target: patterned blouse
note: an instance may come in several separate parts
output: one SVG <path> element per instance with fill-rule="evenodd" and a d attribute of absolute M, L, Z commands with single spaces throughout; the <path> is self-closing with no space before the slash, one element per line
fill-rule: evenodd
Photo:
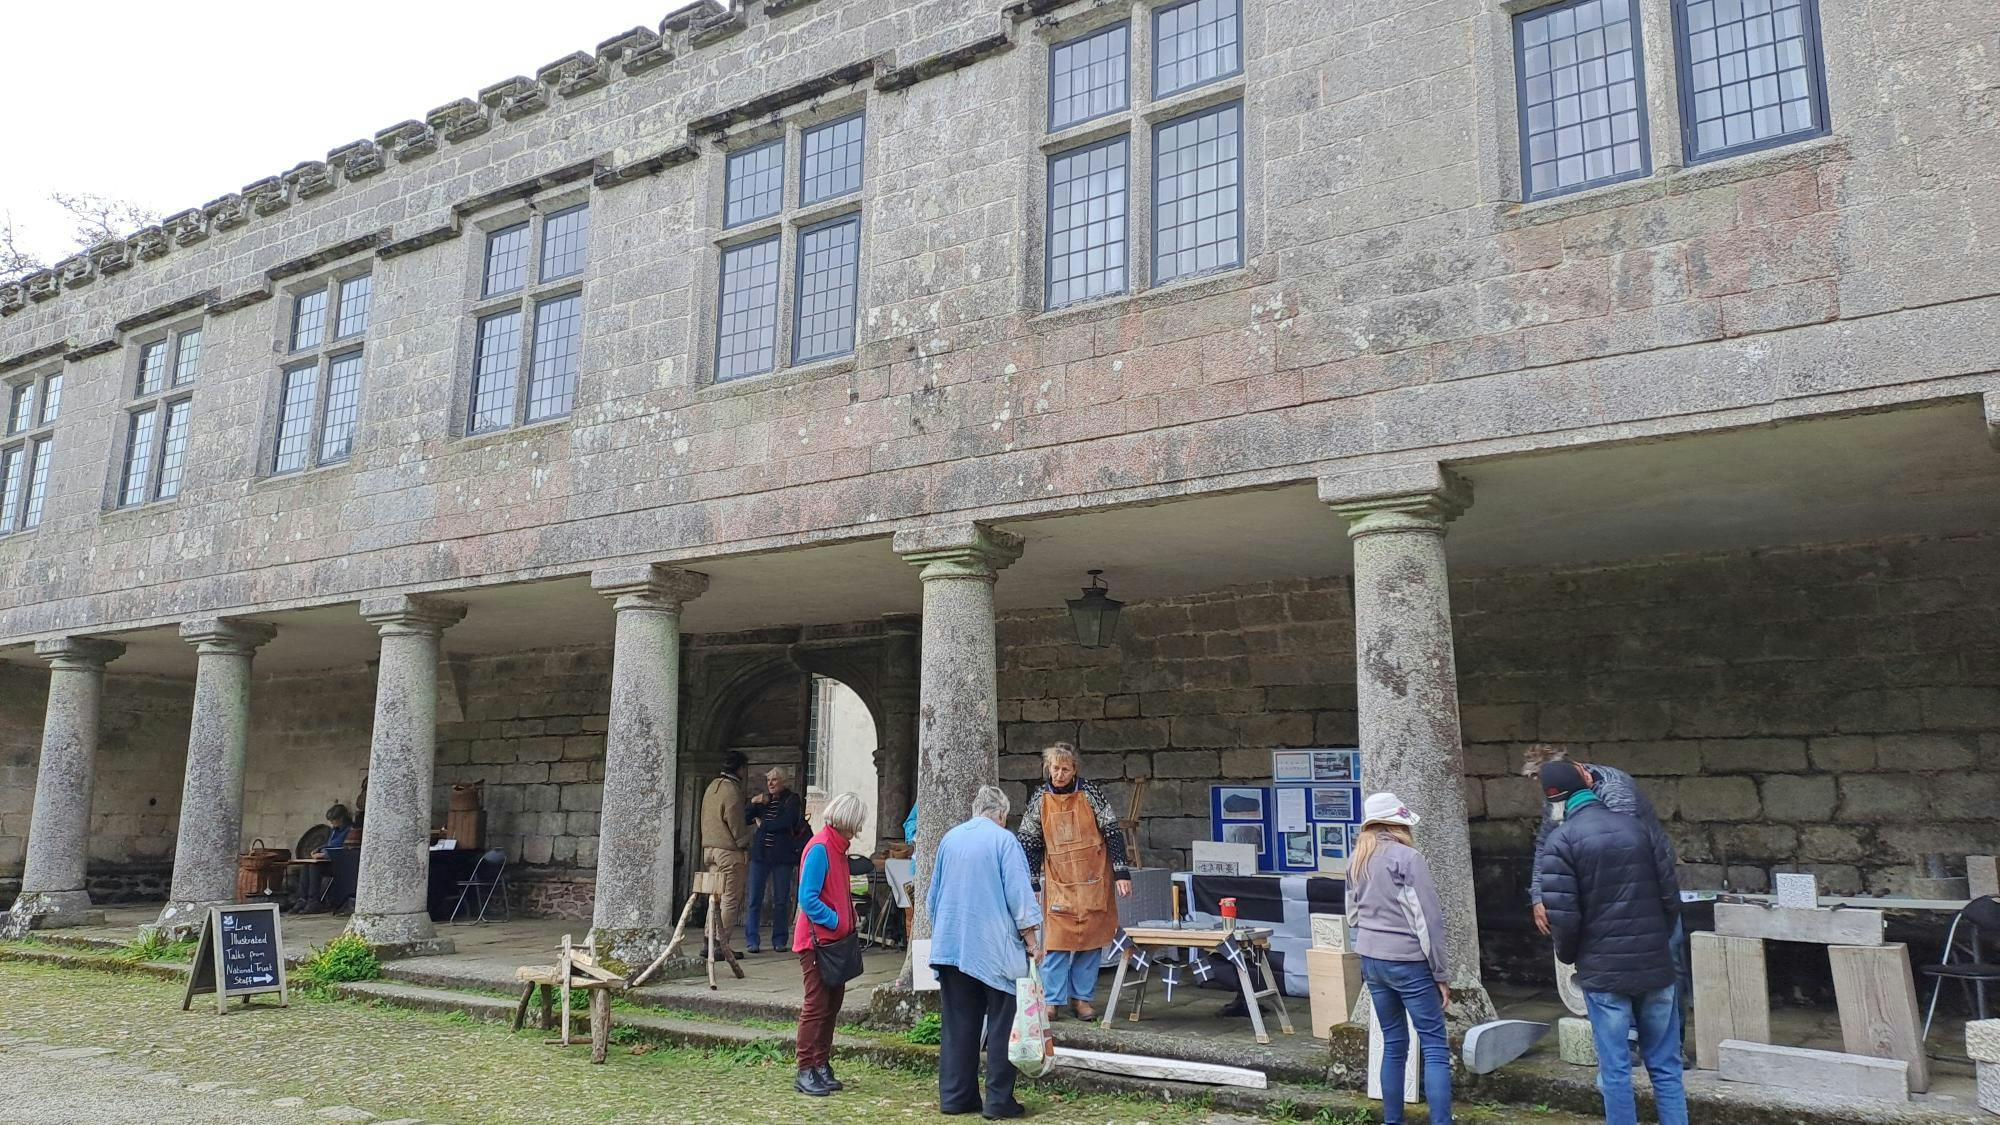
<path fill-rule="evenodd" d="M 1125 840 L 1118 818 L 1101 789 L 1094 782 L 1079 778 L 1072 786 L 1081 786 L 1106 845 L 1115 880 L 1128 880 L 1130 876 Z M 1023 815 L 1017 834 L 1026 853 L 1030 869 L 1037 881 L 1041 878 L 1046 854 L 1041 811 L 1043 794 L 1052 790 L 1046 779 L 1032 796 Z"/>

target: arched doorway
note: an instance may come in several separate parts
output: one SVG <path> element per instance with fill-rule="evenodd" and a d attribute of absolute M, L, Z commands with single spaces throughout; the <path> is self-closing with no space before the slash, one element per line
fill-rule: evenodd
<path fill-rule="evenodd" d="M 874 719 L 857 693 L 842 681 L 813 673 L 809 681 L 810 712 L 808 718 L 804 780 L 808 813 L 816 827 L 824 823 L 818 814 L 832 797 L 848 790 L 860 795 L 869 807 L 869 817 L 850 847 L 857 854 L 873 854 L 878 838 L 878 815 L 881 803 L 877 757 L 880 744 Z"/>

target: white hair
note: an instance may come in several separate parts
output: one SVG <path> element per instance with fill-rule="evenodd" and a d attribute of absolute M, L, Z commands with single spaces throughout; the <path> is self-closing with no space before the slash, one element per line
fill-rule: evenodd
<path fill-rule="evenodd" d="M 782 781 L 790 781 L 790 772 L 784 765 L 773 765 L 764 776 L 768 777 L 776 777 Z"/>
<path fill-rule="evenodd" d="M 852 839 L 862 828 L 868 816 L 867 806 L 859 796 L 850 791 L 840 793 L 829 801 L 822 811 L 822 818 L 830 826 L 840 832 L 842 836 Z"/>
<path fill-rule="evenodd" d="M 1011 800 L 1003 790 L 994 785 L 982 785 L 973 798 L 971 805 L 971 815 L 978 817 L 987 817 L 1004 821 L 1011 809 Z"/>

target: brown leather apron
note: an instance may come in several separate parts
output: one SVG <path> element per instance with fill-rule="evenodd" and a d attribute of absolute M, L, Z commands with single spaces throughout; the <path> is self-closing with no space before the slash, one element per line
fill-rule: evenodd
<path fill-rule="evenodd" d="M 1079 787 L 1067 795 L 1044 790 L 1041 799 L 1042 826 L 1045 849 L 1044 870 L 1046 949 L 1062 951 L 1084 951 L 1102 948 L 1112 942 L 1118 927 L 1112 872 L 1107 848 L 1086 794 Z"/>

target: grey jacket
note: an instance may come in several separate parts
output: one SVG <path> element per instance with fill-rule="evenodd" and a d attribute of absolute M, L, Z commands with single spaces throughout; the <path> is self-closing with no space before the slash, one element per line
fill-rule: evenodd
<path fill-rule="evenodd" d="M 1629 774 L 1613 767 L 1587 763 L 1579 763 L 1590 771 L 1594 780 L 1592 788 L 1605 808 L 1637 818 L 1641 823 L 1656 853 L 1670 872 L 1677 860 L 1674 847 L 1661 824 L 1652 805 Z M 1548 847 L 1548 841 L 1561 822 L 1555 815 L 1556 805 L 1545 801 L 1541 821 L 1534 840 L 1533 865 L 1529 894 L 1531 904 L 1543 904 L 1542 867 Z M 1534 779 L 1524 779 L 1527 784 L 1534 784 Z"/>
<path fill-rule="evenodd" d="M 1355 953 L 1382 961 L 1426 961 L 1434 981 L 1449 982 L 1443 910 L 1422 853 L 1396 840 L 1384 840 L 1373 853 L 1363 880 L 1346 880 L 1346 912 Z"/>

